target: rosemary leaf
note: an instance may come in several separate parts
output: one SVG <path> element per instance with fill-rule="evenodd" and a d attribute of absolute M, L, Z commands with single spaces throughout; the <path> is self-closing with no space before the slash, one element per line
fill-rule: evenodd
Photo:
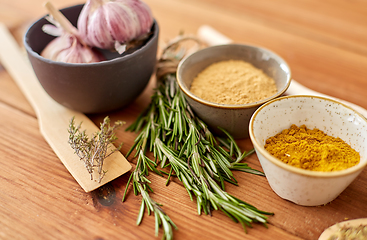
<path fill-rule="evenodd" d="M 139 225 L 140 225 L 141 221 L 142 221 L 145 209 L 145 203 L 143 198 L 141 204 L 141 205 L 138 216 L 136 224 Z"/>

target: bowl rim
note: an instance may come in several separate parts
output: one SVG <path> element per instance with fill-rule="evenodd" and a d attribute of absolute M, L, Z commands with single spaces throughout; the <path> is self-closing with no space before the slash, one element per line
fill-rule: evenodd
<path fill-rule="evenodd" d="M 261 106 L 255 111 L 250 120 L 249 129 L 249 135 L 252 142 L 256 150 L 260 152 L 267 160 L 279 167 L 290 172 L 300 175 L 319 178 L 330 178 L 339 177 L 352 174 L 363 169 L 367 164 L 367 160 L 363 163 L 360 162 L 356 165 L 352 167 L 343 170 L 332 172 L 328 172 L 314 171 L 298 168 L 287 164 L 281 161 L 272 155 L 267 151 L 264 148 L 258 141 L 255 137 L 253 128 L 254 120 L 259 113 L 266 107 L 271 104 L 278 101 L 291 98 L 307 98 L 312 99 L 316 98 L 336 103 L 350 110 L 361 117 L 367 126 L 367 119 L 361 114 L 349 106 L 334 99 L 325 97 L 309 95 L 292 95 L 290 96 L 284 96 L 270 101 Z"/>
<path fill-rule="evenodd" d="M 86 63 L 70 63 L 55 61 L 45 58 L 38 53 L 34 51 L 28 43 L 28 38 L 29 34 L 35 26 L 36 24 L 45 19 L 48 14 L 46 14 L 32 23 L 28 28 L 25 33 L 23 37 L 23 44 L 27 52 L 36 58 L 42 61 L 52 64 L 56 64 L 61 65 L 67 67 L 81 67 L 102 66 L 107 65 L 116 62 L 124 61 L 129 59 L 133 57 L 141 52 L 145 49 L 150 47 L 150 45 L 154 44 L 154 39 L 158 38 L 159 32 L 159 25 L 154 17 L 153 20 L 152 28 L 154 28 L 154 32 L 150 38 L 143 46 L 131 53 L 118 57 L 112 59 L 106 60 L 100 62 Z M 62 11 L 74 8 L 81 7 L 83 8 L 85 4 L 77 4 L 71 6 L 60 9 Z"/>
<path fill-rule="evenodd" d="M 225 44 L 210 46 L 199 50 L 187 56 L 180 61 L 176 72 L 176 76 L 177 82 L 180 88 L 187 96 L 195 101 L 208 106 L 217 108 L 234 109 L 243 109 L 256 107 L 261 105 L 284 94 L 290 85 L 292 79 L 291 74 L 291 70 L 288 64 L 284 59 L 274 52 L 266 48 L 254 45 L 246 44 L 230 43 L 232 44 Z M 279 91 L 275 94 L 265 99 L 255 102 L 244 104 L 222 104 L 208 101 L 198 97 L 191 92 L 185 85 L 182 81 L 180 74 L 183 65 L 188 59 L 205 51 L 210 51 L 214 48 L 222 48 L 224 47 L 243 47 L 248 48 L 248 47 L 262 50 L 266 52 L 271 54 L 280 63 L 285 65 L 288 71 L 288 75 L 285 86 Z"/>

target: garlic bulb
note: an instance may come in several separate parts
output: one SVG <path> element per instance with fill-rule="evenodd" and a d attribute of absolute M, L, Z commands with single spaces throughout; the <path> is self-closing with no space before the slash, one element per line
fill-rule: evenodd
<path fill-rule="evenodd" d="M 88 47 L 80 43 L 76 36 L 68 33 L 63 33 L 62 35 L 56 38 L 49 43 L 44 49 L 41 53 L 43 57 L 54 61 L 70 63 L 88 63 L 99 62 L 105 59 L 102 56 Z"/>
<path fill-rule="evenodd" d="M 115 49 L 121 54 L 124 50 L 125 44 L 133 40 L 143 38 L 148 33 L 149 33 L 153 23 L 153 17 L 150 9 L 147 4 L 139 0 L 88 0 L 84 6 L 79 16 L 78 23 L 78 28 L 80 35 L 88 45 L 105 49 Z"/>
<path fill-rule="evenodd" d="M 42 57 L 55 61 L 70 63 L 88 63 L 99 62 L 105 59 L 103 56 L 86 45 L 79 35 L 78 30 L 57 10 L 53 7 L 51 3 L 47 2 L 44 6 L 50 11 L 50 16 L 46 17 L 49 22 L 53 24 L 45 24 L 42 28 L 44 32 L 48 34 L 56 37 L 45 47 L 41 53 Z"/>

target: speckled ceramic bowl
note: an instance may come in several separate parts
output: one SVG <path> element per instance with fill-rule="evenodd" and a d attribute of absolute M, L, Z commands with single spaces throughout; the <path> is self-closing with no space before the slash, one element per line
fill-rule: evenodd
<path fill-rule="evenodd" d="M 106 57 L 106 61 L 95 63 L 81 64 L 57 62 L 44 58 L 40 54 L 43 49 L 54 37 L 47 34 L 42 31 L 42 26 L 50 23 L 43 17 L 37 21 L 29 28 L 24 37 L 24 43 L 29 58 L 36 75 L 42 86 L 45 90 L 55 101 L 68 108 L 85 113 L 97 113 L 115 110 L 126 106 L 136 99 L 145 88 L 149 81 L 155 67 L 159 30 L 158 24 L 155 21 L 152 28 L 153 34 L 143 45 L 137 48 L 128 50 L 122 55 L 105 50 L 101 50 L 102 54 Z M 76 25 L 78 17 L 83 5 L 77 5 L 60 10 L 70 20 L 72 24 Z"/>
<path fill-rule="evenodd" d="M 363 116 L 344 104 L 338 102 L 330 99 L 312 96 L 288 96 L 276 99 L 265 104 L 258 109 L 253 115 L 250 122 L 249 131 L 250 137 L 264 172 L 271 187 L 278 196 L 300 205 L 309 206 L 314 206 L 326 204 L 336 198 L 363 170 L 367 163 L 367 121 Z M 287 129 L 293 124 L 299 126 L 304 124 L 309 129 L 317 128 L 323 131 L 328 135 L 335 137 L 339 137 L 347 143 L 360 154 L 361 159 L 359 164 L 348 169 L 334 172 L 319 172 L 306 170 L 291 166 L 279 160 L 266 151 L 264 147 L 266 139 L 275 135 L 285 129 Z"/>
<path fill-rule="evenodd" d="M 229 44 L 205 48 L 189 56 L 178 65 L 177 76 L 178 83 L 188 102 L 197 115 L 209 126 L 214 133 L 221 134 L 222 132 L 218 130 L 218 126 L 223 128 L 231 134 L 235 139 L 248 137 L 248 126 L 251 116 L 258 107 L 266 102 L 282 95 L 288 89 L 291 79 L 291 72 L 287 63 L 280 57 L 276 54 L 264 48 L 254 46 L 239 44 Z M 235 105 L 220 104 L 207 101 L 200 98 L 191 93 L 189 89 L 193 80 L 203 69 L 216 62 L 225 60 L 242 60 L 250 63 L 274 79 L 277 87 L 277 93 L 270 97 L 257 102 L 247 104 Z"/>

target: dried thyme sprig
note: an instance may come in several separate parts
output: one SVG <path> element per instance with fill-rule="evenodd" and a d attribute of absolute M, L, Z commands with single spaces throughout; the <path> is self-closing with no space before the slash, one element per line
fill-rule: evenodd
<path fill-rule="evenodd" d="M 103 164 L 105 159 L 109 156 L 115 152 L 120 150 L 122 144 L 116 148 L 112 150 L 110 148 L 117 139 L 114 131 L 121 126 L 126 123 L 122 121 L 117 121 L 114 126 L 110 126 L 110 121 L 109 117 L 105 117 L 103 121 L 100 126 L 100 131 L 95 133 L 89 138 L 85 130 L 81 131 L 81 122 L 77 127 L 75 124 L 75 118 L 73 117 L 70 121 L 68 132 L 69 132 L 69 138 L 68 142 L 80 159 L 83 161 L 86 168 L 91 177 L 91 180 L 93 180 L 93 173 L 96 168 L 98 175 L 98 182 L 101 182 L 102 178 L 105 176 L 106 172 L 103 168 Z"/>
<path fill-rule="evenodd" d="M 163 53 L 157 64 L 157 74 L 158 84 L 152 97 L 151 103 L 147 108 L 127 130 L 140 132 L 127 156 L 134 150 L 139 158 L 148 158 L 144 155 L 147 150 L 153 152 L 156 159 L 153 171 L 157 172 L 156 167 L 159 163 L 162 168 L 170 168 L 168 175 L 168 181 L 173 174 L 182 182 L 192 200 L 195 194 L 199 215 L 203 211 L 210 215 L 212 210 L 221 210 L 236 222 L 240 222 L 244 227 L 254 222 L 260 222 L 266 225 L 266 216 L 273 213 L 264 212 L 247 203 L 232 196 L 224 191 L 224 180 L 237 185 L 231 170 L 237 170 L 262 175 L 263 173 L 251 168 L 247 164 L 239 162 L 254 151 L 242 153 L 233 138 L 226 132 L 227 138 L 216 139 L 209 130 L 204 122 L 195 116 L 180 90 L 176 81 L 175 74 L 179 61 L 185 56 L 185 52 L 180 45 L 182 41 L 192 40 L 197 41 L 197 39 L 190 37 L 181 37 L 170 43 Z"/>

